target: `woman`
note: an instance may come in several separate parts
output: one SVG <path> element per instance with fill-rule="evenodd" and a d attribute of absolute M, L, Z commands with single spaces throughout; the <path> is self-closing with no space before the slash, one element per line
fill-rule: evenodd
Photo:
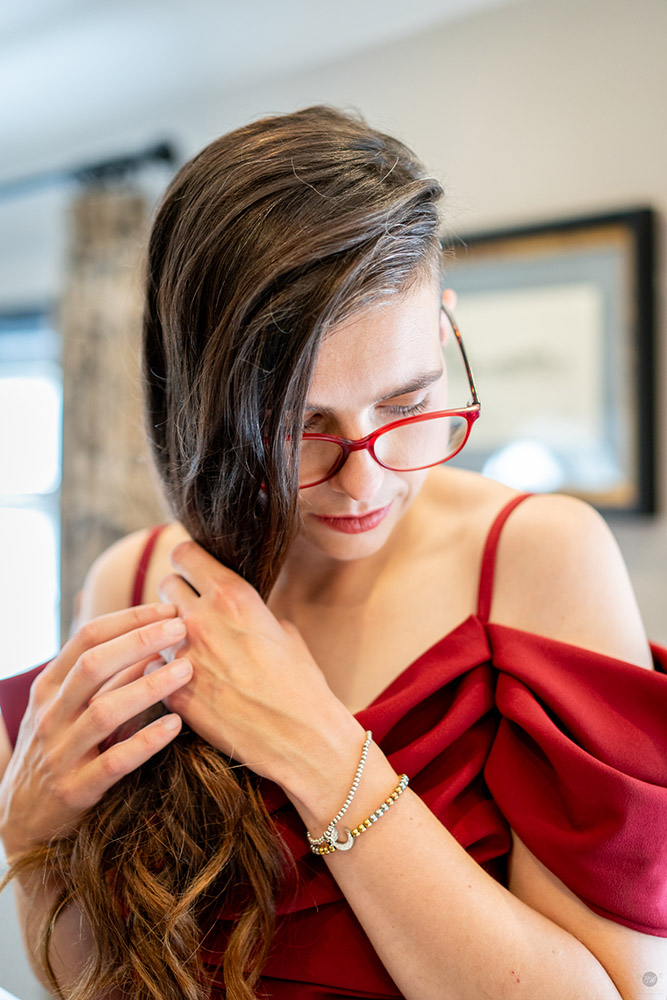
<path fill-rule="evenodd" d="M 334 109 L 318 107 L 253 123 L 215 141 L 176 174 L 157 215 L 150 240 L 143 349 L 147 427 L 173 523 L 119 541 L 94 564 L 84 585 L 80 629 L 51 663 L 0 687 L 8 734 L 0 829 L 16 878 L 28 946 L 53 989 L 75 997 L 278 997 L 533 998 L 636 998 L 647 972 L 667 974 L 666 850 L 655 829 L 667 816 L 665 652 L 648 644 L 620 555 L 602 519 L 584 503 L 562 496 L 530 497 L 442 463 L 464 442 L 478 412 L 472 380 L 470 406 L 450 414 L 442 356 L 455 296 L 443 286 L 436 203 L 442 191 L 401 143 Z"/>

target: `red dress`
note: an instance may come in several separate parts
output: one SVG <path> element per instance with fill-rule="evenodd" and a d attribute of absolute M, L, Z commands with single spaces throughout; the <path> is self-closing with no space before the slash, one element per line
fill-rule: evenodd
<path fill-rule="evenodd" d="M 667 650 L 652 643 L 655 671 L 527 632 L 488 622 L 497 542 L 505 518 L 526 495 L 515 497 L 499 514 L 488 536 L 482 563 L 478 610 L 412 662 L 357 718 L 373 735 L 397 773 L 408 773 L 411 787 L 490 877 L 505 885 L 512 827 L 531 852 L 596 914 L 649 935 L 667 936 Z M 300 887 L 288 886 L 278 910 L 282 917 L 261 982 L 264 993 L 275 1000 L 335 1000 L 346 997 L 384 999 L 401 997 L 323 860 L 310 853 L 301 818 L 278 785 L 264 779 L 262 791 L 274 819 L 297 862 Z M 29 684 L 40 668 L 0 682 L 0 704 L 13 743 L 26 706 Z M 231 924 L 220 914 L 218 941 L 208 939 L 203 958 L 215 964 Z M 154 529 L 140 565 L 132 602 L 138 604 L 149 551 L 160 529 Z"/>

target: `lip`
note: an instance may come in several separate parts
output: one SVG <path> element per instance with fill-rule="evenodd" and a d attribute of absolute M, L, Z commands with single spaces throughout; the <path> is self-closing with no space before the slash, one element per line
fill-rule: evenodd
<path fill-rule="evenodd" d="M 391 503 L 383 508 L 372 511 L 360 517 L 356 516 L 328 517 L 313 514 L 317 521 L 333 529 L 342 533 L 355 534 L 371 530 L 381 523 L 387 515 L 391 507 Z"/>

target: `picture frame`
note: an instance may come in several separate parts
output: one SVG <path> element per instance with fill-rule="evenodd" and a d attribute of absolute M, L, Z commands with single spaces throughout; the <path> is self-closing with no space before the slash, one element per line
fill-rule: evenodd
<path fill-rule="evenodd" d="M 456 318 L 475 374 L 482 412 L 463 451 L 452 462 L 526 491 L 567 493 L 583 498 L 605 514 L 651 514 L 655 512 L 654 258 L 655 212 L 645 207 L 551 221 L 443 239 L 447 285 L 457 292 Z M 458 391 L 454 372 L 453 393 Z"/>

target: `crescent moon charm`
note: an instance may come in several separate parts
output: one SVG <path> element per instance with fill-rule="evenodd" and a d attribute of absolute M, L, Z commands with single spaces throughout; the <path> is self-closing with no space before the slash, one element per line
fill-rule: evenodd
<path fill-rule="evenodd" d="M 344 842 L 338 839 L 338 831 L 334 826 L 329 843 L 337 850 L 348 850 L 352 848 L 354 844 L 355 838 L 353 837 L 349 828 L 345 827 L 347 838 Z"/>

